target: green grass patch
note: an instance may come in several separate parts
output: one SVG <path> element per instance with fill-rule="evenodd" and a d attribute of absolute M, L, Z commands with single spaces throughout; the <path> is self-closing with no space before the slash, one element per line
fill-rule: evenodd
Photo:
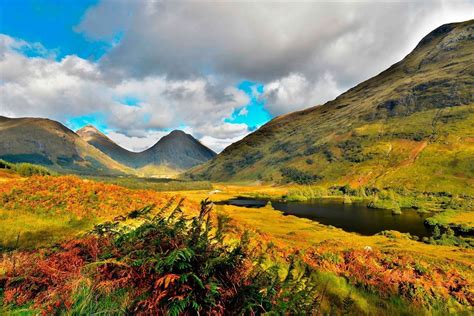
<path fill-rule="evenodd" d="M 3 225 L 0 225 L 0 249 L 34 249 L 40 247 L 49 246 L 53 244 L 73 237 L 79 233 L 88 229 L 92 228 L 94 224 L 94 220 L 90 219 L 77 220 L 71 217 L 63 216 L 53 216 L 33 213 L 29 211 L 17 210 L 4 210 L 0 209 L 0 221 Z"/>
<path fill-rule="evenodd" d="M 56 173 L 44 167 L 28 163 L 14 163 L 5 161 L 0 159 L 0 169 L 4 169 L 11 170 L 17 173 L 22 176 L 43 175 L 55 175 Z"/>
<path fill-rule="evenodd" d="M 85 178 L 97 181 L 118 185 L 132 189 L 152 190 L 160 192 L 171 191 L 205 190 L 212 190 L 212 184 L 208 181 L 188 181 L 172 179 L 152 178 L 124 177 L 86 177 Z"/>

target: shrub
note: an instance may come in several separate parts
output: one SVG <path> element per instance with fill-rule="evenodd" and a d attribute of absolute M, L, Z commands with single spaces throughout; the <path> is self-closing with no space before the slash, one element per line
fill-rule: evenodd
<path fill-rule="evenodd" d="M 54 173 L 44 167 L 27 163 L 13 163 L 7 162 L 3 160 L 0 160 L 0 169 L 8 169 L 12 170 L 21 175 L 24 176 L 28 177 L 34 175 L 51 175 Z"/>
<path fill-rule="evenodd" d="M 284 179 L 288 182 L 294 182 L 298 184 L 310 184 L 321 179 L 323 177 L 316 175 L 312 174 L 308 172 L 302 171 L 298 169 L 291 167 L 285 167 L 280 169 L 282 175 Z"/>
<path fill-rule="evenodd" d="M 336 158 L 330 148 L 328 144 L 321 144 L 323 145 L 313 146 L 307 147 L 304 152 L 304 155 L 309 156 L 317 153 L 321 153 L 326 159 L 327 161 L 332 162 L 336 160 Z"/>
<path fill-rule="evenodd" d="M 338 144 L 338 146 L 343 152 L 343 158 L 348 161 L 357 163 L 363 161 L 367 158 L 363 155 L 362 151 L 362 148 L 359 142 L 353 139 L 349 139 Z"/>
<path fill-rule="evenodd" d="M 272 145 L 270 149 L 271 153 L 276 153 L 274 152 L 282 151 L 286 153 L 286 154 L 293 155 L 297 151 L 298 147 L 298 145 L 291 142 L 285 142 L 277 141 Z"/>

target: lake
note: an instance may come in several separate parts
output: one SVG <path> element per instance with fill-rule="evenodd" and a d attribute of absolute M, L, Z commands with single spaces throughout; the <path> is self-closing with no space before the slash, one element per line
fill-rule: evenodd
<path fill-rule="evenodd" d="M 428 214 L 420 214 L 413 210 L 403 210 L 403 214 L 394 216 L 390 210 L 374 209 L 368 207 L 362 203 L 343 204 L 341 200 L 327 199 L 319 199 L 305 202 L 288 202 L 272 201 L 272 205 L 274 209 L 281 211 L 286 215 L 292 215 L 317 221 L 322 224 L 335 226 L 349 232 L 354 232 L 363 235 L 373 235 L 384 230 L 394 230 L 420 237 L 427 237 L 431 236 L 431 232 L 429 228 L 424 225 L 424 218 L 431 216 Z M 256 208 L 265 206 L 268 200 L 243 198 L 238 198 L 222 202 L 225 204 Z"/>

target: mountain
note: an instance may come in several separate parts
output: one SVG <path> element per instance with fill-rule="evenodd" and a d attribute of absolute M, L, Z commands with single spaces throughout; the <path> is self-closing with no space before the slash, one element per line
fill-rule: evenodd
<path fill-rule="evenodd" d="M 88 125 L 75 132 L 82 138 L 82 139 L 91 145 L 95 147 L 116 161 L 133 168 L 137 168 L 141 165 L 138 161 L 141 156 L 137 153 L 129 151 L 123 148 L 117 144 L 93 126 L 92 125 Z"/>
<path fill-rule="evenodd" d="M 271 182 L 285 182 L 335 184 L 358 186 L 386 186 L 425 191 L 445 191 L 466 194 L 474 194 L 474 20 L 441 26 L 425 36 L 412 52 L 403 59 L 378 75 L 362 83 L 323 105 L 277 117 L 240 141 L 231 145 L 211 161 L 188 172 L 188 177 L 215 180 L 261 180 Z"/>
<path fill-rule="evenodd" d="M 129 151 L 119 146 L 109 138 L 94 127 L 89 125 L 77 131 L 77 134 L 90 144 L 103 152 L 115 160 L 129 167 L 139 169 L 146 174 L 160 172 L 164 174 L 176 173 L 179 171 L 185 170 L 212 159 L 216 154 L 211 150 L 202 144 L 192 136 L 181 131 L 175 130 L 160 139 L 155 145 L 144 151 L 138 153 Z"/>
<path fill-rule="evenodd" d="M 213 158 L 216 154 L 190 135 L 180 131 L 174 131 L 161 139 L 152 147 L 139 153 L 129 151 L 121 147 L 94 127 L 89 125 L 79 130 L 75 133 L 60 123 L 52 120 L 39 118 L 9 118 L 0 116 L 0 158 L 12 162 L 28 162 L 43 165 L 60 172 L 87 174 L 134 174 L 144 176 L 167 176 L 176 175 L 181 171 L 197 165 Z"/>
<path fill-rule="evenodd" d="M 67 172 L 89 174 L 115 174 L 132 173 L 131 169 L 122 165 L 89 144 L 72 131 L 60 123 L 52 120 L 39 118 L 9 118 L 0 116 L 0 158 L 12 162 L 28 162 L 47 166 L 49 168 L 62 172 Z"/>
<path fill-rule="evenodd" d="M 208 161 L 216 156 L 216 153 L 202 144 L 191 135 L 185 133 L 179 130 L 174 130 L 169 134 L 161 138 L 155 145 L 141 153 L 142 158 L 146 165 L 153 164 L 163 164 L 183 170 L 190 168 Z"/>

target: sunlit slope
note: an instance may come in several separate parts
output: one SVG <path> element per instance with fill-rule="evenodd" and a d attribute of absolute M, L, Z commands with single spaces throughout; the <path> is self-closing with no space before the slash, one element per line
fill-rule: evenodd
<path fill-rule="evenodd" d="M 276 118 L 242 140 L 228 147 L 215 159 L 189 173 L 190 177 L 216 180 L 251 180 L 282 181 L 282 168 L 293 167 L 322 183 L 389 186 L 420 190 L 474 193 L 474 54 L 474 19 L 467 22 L 443 25 L 426 36 L 408 56 L 382 73 L 362 83 L 326 104 Z"/>
<path fill-rule="evenodd" d="M 46 119 L 32 118 L 20 118 L 16 119 L 0 117 L 0 158 L 13 162 L 28 162 L 43 165 L 54 170 L 62 172 L 68 172 L 88 174 L 112 174 L 133 173 L 131 169 L 120 164 L 83 140 L 76 134 L 58 122 Z"/>

